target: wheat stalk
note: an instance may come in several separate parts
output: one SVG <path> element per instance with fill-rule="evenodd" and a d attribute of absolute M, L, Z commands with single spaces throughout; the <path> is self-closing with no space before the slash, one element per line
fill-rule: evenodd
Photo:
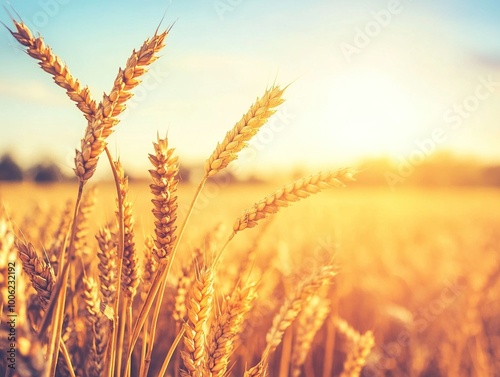
<path fill-rule="evenodd" d="M 74 241 L 75 252 L 79 255 L 83 255 L 83 249 L 86 244 L 86 237 L 87 239 L 90 223 L 90 217 L 94 207 L 96 203 L 96 189 L 97 188 L 93 187 L 87 190 L 83 196 L 79 211 L 75 221 L 75 228 L 76 226 Z M 76 257 L 77 255 L 72 256 Z"/>
<path fill-rule="evenodd" d="M 130 305 L 137 291 L 137 287 L 139 283 L 139 276 L 140 272 L 139 267 L 139 259 L 135 244 L 135 239 L 134 228 L 135 222 L 133 214 L 133 206 L 128 197 L 129 188 L 128 185 L 128 177 L 126 177 L 121 163 L 118 159 L 114 164 L 118 176 L 120 189 L 120 196 L 122 205 L 124 232 L 123 264 L 121 274 L 121 284 L 123 291 L 127 297 Z M 117 217 L 119 217 L 119 211 L 117 211 Z"/>
<path fill-rule="evenodd" d="M 225 167 L 230 162 L 236 158 L 236 153 L 246 145 L 245 142 L 248 141 L 273 113 L 270 109 L 277 106 L 282 102 L 281 97 L 283 91 L 277 87 L 273 87 L 266 91 L 263 99 L 257 101 L 238 124 L 226 136 L 222 144 L 219 144 L 214 152 L 205 165 L 205 173 L 195 193 L 178 233 L 178 237 L 175 241 L 172 248 L 171 255 L 167 263 L 160 266 L 153 282 L 150 292 L 147 296 L 133 330 L 131 346 L 128 351 L 128 359 L 132 354 L 132 348 L 139 336 L 142 327 L 146 322 L 147 316 L 151 309 L 154 301 L 159 292 L 163 292 L 172 265 L 172 261 L 176 253 L 178 246 L 194 208 L 197 200 L 208 178 L 214 175 Z M 153 323 L 156 323 L 158 317 L 160 300 L 158 299 L 153 318 Z M 163 293 L 159 294 L 162 298 Z"/>
<path fill-rule="evenodd" d="M 175 224 L 177 217 L 177 198 L 175 194 L 177 189 L 179 168 L 177 158 L 173 156 L 174 149 L 168 149 L 168 138 L 162 139 L 157 134 L 157 143 L 153 143 L 155 154 L 150 154 L 149 158 L 154 168 L 149 170 L 153 182 L 150 186 L 151 191 L 154 196 L 152 200 L 154 207 L 152 211 L 155 218 L 155 236 L 154 240 L 155 246 L 152 250 L 155 261 L 159 263 L 158 278 L 161 274 L 162 270 L 170 261 L 173 249 L 176 239 L 175 232 L 176 228 Z M 145 375 L 148 371 L 156 333 L 157 323 L 165 290 L 166 289 L 167 279 L 160 281 L 156 279 L 156 283 L 161 293 L 157 300 L 152 319 L 152 324 L 149 342 L 151 345 L 146 356 Z M 144 298 L 144 304 L 147 305 L 150 295 L 155 287 L 155 280 L 152 280 L 150 284 L 150 290 Z"/>
<path fill-rule="evenodd" d="M 52 264 L 55 270 L 58 270 L 58 264 L 64 261 L 60 261 L 60 255 L 64 253 L 62 253 L 62 248 L 66 238 L 71 225 L 71 213 L 73 206 L 72 202 L 68 200 L 62 213 L 60 219 L 59 224 L 55 232 L 52 236 L 52 241 L 47 253 Z"/>

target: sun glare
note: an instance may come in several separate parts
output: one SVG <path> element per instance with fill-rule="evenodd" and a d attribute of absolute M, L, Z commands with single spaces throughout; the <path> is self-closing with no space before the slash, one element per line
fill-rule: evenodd
<path fill-rule="evenodd" d="M 406 147 L 416 133 L 421 124 L 421 120 L 410 92 L 393 78 L 386 75 L 367 72 L 356 72 L 341 76 L 334 81 L 329 89 L 331 93 L 331 104 L 332 116 L 337 120 L 339 128 L 335 129 L 335 134 L 355 149 L 359 155 L 374 154 L 395 154 L 404 153 Z"/>

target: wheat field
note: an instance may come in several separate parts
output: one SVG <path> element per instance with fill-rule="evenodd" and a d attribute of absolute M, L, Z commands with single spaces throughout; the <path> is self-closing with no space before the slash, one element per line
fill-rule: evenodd
<path fill-rule="evenodd" d="M 500 368 L 499 245 L 499 191 L 483 189 L 391 191 L 356 187 L 354 181 L 363 175 L 350 167 L 323 171 L 280 185 L 217 185 L 217 180 L 284 101 L 286 86 L 270 85 L 208 155 L 199 185 L 192 186 L 178 183 L 181 158 L 165 136 L 151 135 L 149 181 L 130 182 L 119 159 L 111 154 L 106 144 L 141 77 L 162 51 L 170 29 L 158 31 L 133 53 L 119 71 L 108 94 L 99 101 L 72 74 L 51 49 L 22 22 L 13 20 L 12 35 L 68 95 L 83 115 L 83 137 L 75 156 L 75 182 L 44 187 L 26 184 L 0 186 L 0 285 L 2 297 L 1 371 L 7 376 L 494 376 Z M 109 164 L 112 183 L 93 182 L 97 164 Z"/>

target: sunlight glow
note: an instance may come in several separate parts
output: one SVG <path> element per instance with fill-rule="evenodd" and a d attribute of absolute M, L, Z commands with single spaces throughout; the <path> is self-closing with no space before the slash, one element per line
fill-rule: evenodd
<path fill-rule="evenodd" d="M 378 73 L 366 72 L 353 72 L 336 78 L 331 84 L 331 94 L 330 98 L 332 115 L 339 124 L 341 133 L 335 129 L 335 134 L 351 146 L 357 149 L 360 155 L 377 153 L 392 154 L 402 153 L 408 140 L 415 134 L 422 122 L 422 118 L 418 113 L 410 92 L 389 76 Z"/>

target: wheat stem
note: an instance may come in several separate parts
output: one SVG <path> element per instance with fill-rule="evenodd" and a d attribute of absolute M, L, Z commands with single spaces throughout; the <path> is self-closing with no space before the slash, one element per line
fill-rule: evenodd
<path fill-rule="evenodd" d="M 166 375 L 167 369 L 171 359 L 178 345 L 182 339 L 185 333 L 185 329 L 181 328 L 173 342 L 163 362 L 159 372 L 158 375 L 162 377 Z"/>

